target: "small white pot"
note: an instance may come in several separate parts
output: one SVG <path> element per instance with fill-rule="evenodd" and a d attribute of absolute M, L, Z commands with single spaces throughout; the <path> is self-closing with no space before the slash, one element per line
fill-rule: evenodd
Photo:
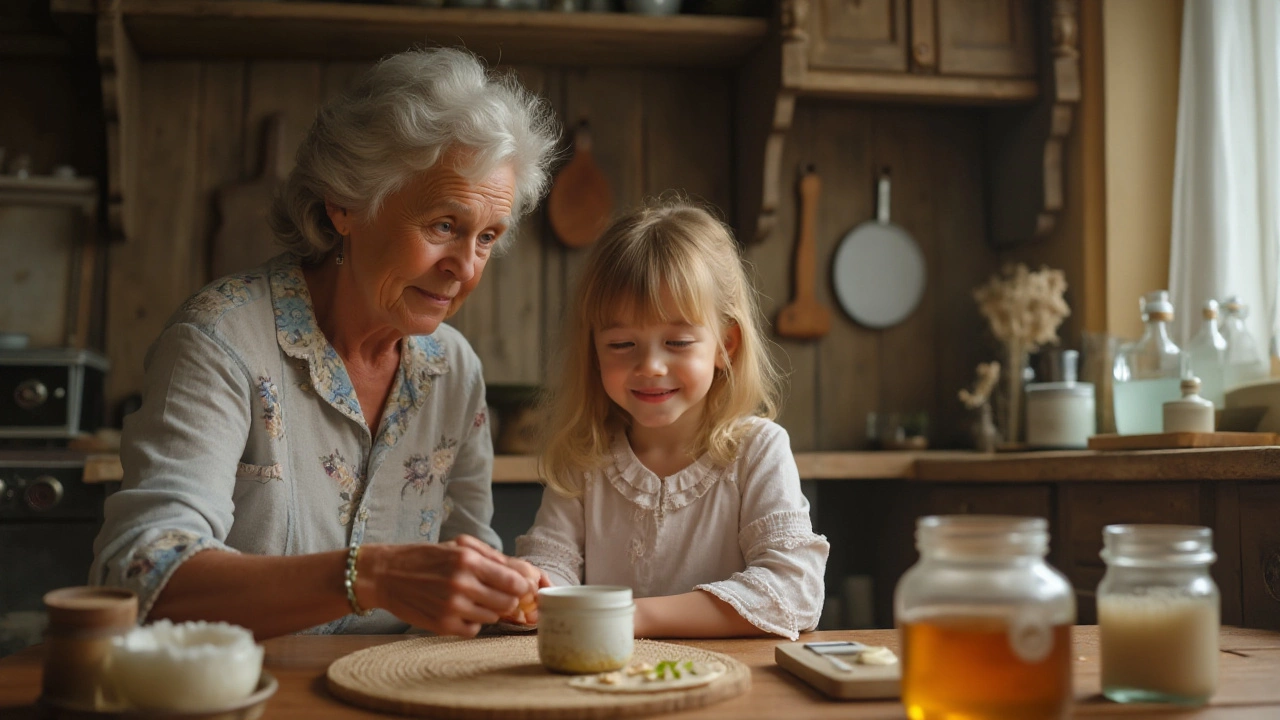
<path fill-rule="evenodd" d="M 539 591 L 538 651 L 541 662 L 550 671 L 574 674 L 608 672 L 624 668 L 632 657 L 634 629 L 634 605 L 631 589 L 623 586 L 600 586 L 587 585 L 546 588 Z"/>

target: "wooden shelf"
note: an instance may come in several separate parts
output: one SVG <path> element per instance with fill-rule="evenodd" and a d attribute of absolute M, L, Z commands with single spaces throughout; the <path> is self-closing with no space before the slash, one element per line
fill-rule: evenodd
<path fill-rule="evenodd" d="M 695 67 L 736 67 L 765 39 L 769 24 L 762 18 L 684 15 L 652 17 L 621 13 L 574 13 L 414 7 L 347 3 L 293 2 L 256 2 L 249 0 L 117 0 L 125 32 L 141 58 L 231 58 L 368 60 L 416 46 L 464 45 L 494 63 L 589 64 Z M 73 0 L 51 0 L 54 12 L 77 12 L 83 5 Z"/>

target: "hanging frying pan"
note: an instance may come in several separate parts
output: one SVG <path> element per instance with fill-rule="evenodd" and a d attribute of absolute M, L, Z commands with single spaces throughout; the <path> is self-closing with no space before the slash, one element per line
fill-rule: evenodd
<path fill-rule="evenodd" d="M 885 167 L 878 181 L 876 220 L 860 223 L 842 239 L 834 257 L 833 268 L 833 286 L 840 305 L 851 318 L 863 326 L 875 329 L 886 328 L 902 322 L 914 311 L 922 297 L 926 279 L 925 259 L 917 244 L 905 230 L 890 221 L 890 187 L 889 170 Z"/>

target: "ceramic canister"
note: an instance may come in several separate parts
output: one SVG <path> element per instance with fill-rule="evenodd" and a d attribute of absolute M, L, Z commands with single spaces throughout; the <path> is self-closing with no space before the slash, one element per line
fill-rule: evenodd
<path fill-rule="evenodd" d="M 633 620 L 635 607 L 630 588 L 622 586 L 584 585 L 546 588 L 539 591 L 538 652 L 542 664 L 551 671 L 575 674 L 595 673 L 619 670 L 629 662 L 632 654 L 634 629 Z"/>

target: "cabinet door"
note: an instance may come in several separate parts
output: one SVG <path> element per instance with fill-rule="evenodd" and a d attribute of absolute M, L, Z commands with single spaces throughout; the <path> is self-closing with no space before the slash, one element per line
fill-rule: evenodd
<path fill-rule="evenodd" d="M 810 52 L 809 63 L 812 68 L 888 71 L 907 71 L 908 44 L 907 0 L 812 0 L 809 16 Z"/>
<path fill-rule="evenodd" d="M 1241 573 L 1242 585 L 1243 624 L 1247 627 L 1280 630 L 1280 484 L 1241 484 L 1239 492 Z"/>
<path fill-rule="evenodd" d="M 1212 503 L 1205 500 L 1203 487 L 1198 483 L 1149 483 L 1145 482 L 1119 483 L 1067 482 L 1059 485 L 1058 535 L 1052 539 L 1051 553 L 1056 565 L 1070 580 L 1077 593 L 1079 624 L 1096 623 L 1095 591 L 1105 572 L 1105 564 L 1100 556 L 1103 542 L 1103 529 L 1109 524 L 1162 524 L 1213 525 Z"/>
<path fill-rule="evenodd" d="M 1035 0 L 936 0 L 937 6 L 938 66 L 940 74 L 1010 77 L 1030 77 L 1036 74 L 1036 38 L 1037 16 Z"/>

